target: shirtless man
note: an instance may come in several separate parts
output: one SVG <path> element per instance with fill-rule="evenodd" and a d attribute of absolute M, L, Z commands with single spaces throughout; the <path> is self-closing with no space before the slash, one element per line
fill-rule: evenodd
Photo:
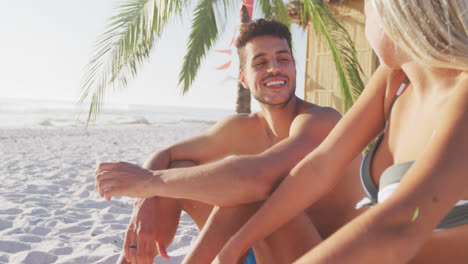
<path fill-rule="evenodd" d="M 296 80 L 296 69 L 291 47 L 291 35 L 287 27 L 275 21 L 257 20 L 242 26 L 237 44 L 241 68 L 240 77 L 243 84 L 260 104 L 261 111 L 250 115 L 233 115 L 220 122 L 204 134 L 187 140 L 155 153 L 145 164 L 143 168 L 136 165 L 123 162 L 99 164 L 96 174 L 96 187 L 102 197 L 110 200 L 112 196 L 122 195 L 140 198 L 135 203 L 134 211 L 126 235 L 124 248 L 125 258 L 121 258 L 122 263 L 151 263 L 157 254 L 167 258 L 165 248 L 171 243 L 177 228 L 181 210 L 187 211 L 200 229 L 204 226 L 193 252 L 187 256 L 185 263 L 210 263 L 224 244 L 249 218 L 282 178 L 303 158 L 320 144 L 340 118 L 340 114 L 333 109 L 308 103 L 295 96 Z M 361 212 L 350 209 L 363 195 L 358 176 L 358 169 L 361 158 L 360 154 L 344 172 L 346 176 L 331 189 L 328 195 L 264 240 L 256 243 L 253 248 L 258 263 L 289 263 L 306 252 L 323 238 L 327 237 Z"/>

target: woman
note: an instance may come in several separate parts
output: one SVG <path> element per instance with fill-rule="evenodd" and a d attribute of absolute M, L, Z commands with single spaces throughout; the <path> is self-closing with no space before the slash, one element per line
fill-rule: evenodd
<path fill-rule="evenodd" d="M 366 158 L 362 168 L 364 186 L 372 195 L 373 208 L 353 220 L 294 263 L 413 263 L 467 263 L 468 219 L 468 168 L 468 0 L 365 0 L 367 38 L 383 64 L 376 72 L 357 102 L 319 147 L 298 164 L 262 207 L 227 244 L 217 257 L 216 263 L 232 263 L 255 242 L 265 237 L 322 196 L 335 185 L 343 168 L 377 136 L 381 135 L 374 148 Z"/>

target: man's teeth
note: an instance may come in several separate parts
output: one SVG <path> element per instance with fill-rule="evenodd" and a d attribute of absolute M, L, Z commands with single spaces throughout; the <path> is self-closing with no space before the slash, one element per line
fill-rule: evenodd
<path fill-rule="evenodd" d="M 269 87 L 269 86 L 278 85 L 282 85 L 286 83 L 283 81 L 277 81 L 273 82 L 270 82 L 265 85 Z"/>

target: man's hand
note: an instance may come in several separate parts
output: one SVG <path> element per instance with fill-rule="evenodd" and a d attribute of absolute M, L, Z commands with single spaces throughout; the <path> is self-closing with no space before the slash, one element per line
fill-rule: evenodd
<path fill-rule="evenodd" d="M 114 196 L 126 196 L 138 198 L 145 198 L 155 196 L 150 191 L 150 187 L 153 175 L 150 171 L 134 164 L 123 162 L 118 162 L 116 163 L 101 163 L 98 167 L 95 174 L 96 177 L 95 182 L 96 189 L 99 193 L 101 197 L 105 197 L 105 199 L 109 201 Z"/>
<path fill-rule="evenodd" d="M 159 197 L 152 197 L 154 198 L 142 199 L 138 199 L 135 203 L 131 219 L 126 233 L 124 247 L 125 258 L 131 263 L 138 263 L 149 264 L 153 263 L 153 259 L 159 254 L 164 258 L 169 259 L 164 245 L 162 239 L 165 231 L 166 233 L 171 232 L 159 224 L 158 213 L 158 201 Z"/>

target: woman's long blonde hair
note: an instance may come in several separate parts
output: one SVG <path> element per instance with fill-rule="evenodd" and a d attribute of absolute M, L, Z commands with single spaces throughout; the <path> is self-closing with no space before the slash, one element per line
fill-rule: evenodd
<path fill-rule="evenodd" d="M 392 41 L 400 47 L 406 52 L 422 62 L 433 67 L 442 68 L 448 68 L 464 70 L 468 70 L 468 0 L 370 0 L 380 17 L 385 31 Z"/>

